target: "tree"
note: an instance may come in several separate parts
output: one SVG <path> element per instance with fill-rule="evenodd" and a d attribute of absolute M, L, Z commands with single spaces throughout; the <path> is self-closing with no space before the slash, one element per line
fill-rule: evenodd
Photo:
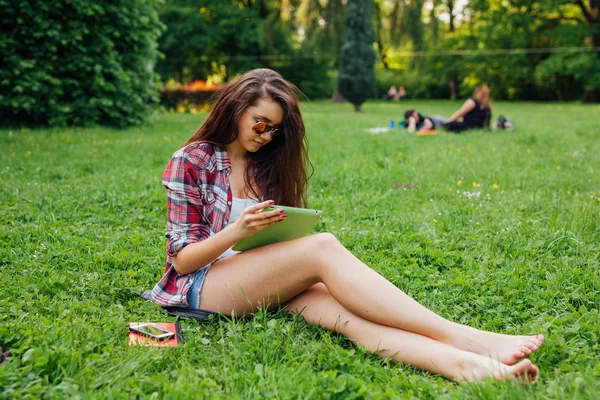
<path fill-rule="evenodd" d="M 0 120 L 15 124 L 40 125 L 107 125 L 121 127 L 142 123 L 153 110 L 153 102 L 158 100 L 157 91 L 153 84 L 154 74 L 152 68 L 157 57 L 156 40 L 161 31 L 156 0 L 116 1 L 103 0 L 87 1 L 56 0 L 51 2 L 40 0 L 18 1 L 0 0 L 0 50 Z"/>
<path fill-rule="evenodd" d="M 225 79 L 261 65 L 259 61 L 261 55 L 258 28 L 262 23 L 257 10 L 244 7 L 240 8 L 236 1 L 182 0 L 168 0 L 160 10 L 161 21 L 166 25 L 166 30 L 159 40 L 159 50 L 166 56 L 157 64 L 157 70 L 165 80 L 172 77 L 179 82 L 186 82 L 197 79 L 204 79 L 213 72 L 213 62 L 219 65 L 226 65 Z M 261 6 L 257 3 L 256 8 Z"/>
<path fill-rule="evenodd" d="M 341 70 L 338 82 L 338 89 L 341 95 L 354 105 L 354 112 L 360 112 L 360 106 L 367 99 L 374 95 L 375 89 L 374 67 L 375 53 L 373 48 L 374 36 L 372 24 L 371 2 L 367 0 L 349 0 L 346 7 L 345 18 L 345 30 L 341 53 Z"/>

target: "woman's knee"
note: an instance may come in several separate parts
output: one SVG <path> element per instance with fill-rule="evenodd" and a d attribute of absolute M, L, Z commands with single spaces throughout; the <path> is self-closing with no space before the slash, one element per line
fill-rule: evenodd
<path fill-rule="evenodd" d="M 348 336 L 358 329 L 361 329 L 363 320 L 346 309 L 332 296 L 324 284 L 320 283 L 314 285 L 309 288 L 290 304 L 293 308 L 288 309 L 291 314 L 300 314 L 308 324 L 318 325 L 328 330 L 343 334 Z"/>
<path fill-rule="evenodd" d="M 311 245 L 317 251 L 328 249 L 335 247 L 341 246 L 340 242 L 337 239 L 333 234 L 325 232 L 326 233 L 320 233 L 313 235 L 309 236 Z"/>

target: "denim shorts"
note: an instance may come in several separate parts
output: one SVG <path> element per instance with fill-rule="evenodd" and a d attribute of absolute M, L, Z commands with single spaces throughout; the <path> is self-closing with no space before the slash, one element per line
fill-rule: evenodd
<path fill-rule="evenodd" d="M 187 301 L 190 308 L 195 309 L 199 309 L 200 295 L 205 279 L 209 269 L 214 262 L 199 269 L 195 274 L 194 280 L 187 294 Z"/>

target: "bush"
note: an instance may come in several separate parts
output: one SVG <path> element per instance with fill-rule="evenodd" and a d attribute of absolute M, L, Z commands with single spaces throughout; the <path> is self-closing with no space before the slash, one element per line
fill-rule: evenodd
<path fill-rule="evenodd" d="M 375 73 L 376 78 L 377 98 L 383 98 L 387 93 L 389 88 L 393 85 L 397 87 L 403 86 L 406 90 L 409 98 L 429 99 L 450 98 L 450 93 L 447 74 L 439 74 L 432 72 L 405 71 L 393 70 L 377 69 Z"/>
<path fill-rule="evenodd" d="M 0 62 L 4 67 L 0 71 L 0 120 L 9 125 L 88 125 L 97 124 L 121 127 L 141 123 L 153 108 L 152 103 L 158 100 L 157 91 L 153 84 L 153 66 L 158 54 L 155 44 L 161 29 L 156 8 L 158 0 L 125 0 L 117 2 L 104 0 L 55 1 L 33 0 L 20 2 L 0 0 L 2 30 L 0 34 Z"/>
<path fill-rule="evenodd" d="M 206 90 L 200 91 L 194 91 L 182 89 L 163 89 L 160 94 L 160 104 L 167 109 L 176 109 L 182 106 L 187 108 L 189 106 L 203 106 L 208 105 L 215 94 L 215 92 Z"/>
<path fill-rule="evenodd" d="M 266 67 L 274 70 L 281 74 L 284 78 L 298 87 L 308 100 L 313 100 L 330 98 L 334 90 L 336 82 L 331 77 L 331 72 L 330 62 L 316 58 L 308 57 L 303 57 L 297 54 L 297 57 L 290 60 L 280 61 L 273 61 L 266 63 Z"/>

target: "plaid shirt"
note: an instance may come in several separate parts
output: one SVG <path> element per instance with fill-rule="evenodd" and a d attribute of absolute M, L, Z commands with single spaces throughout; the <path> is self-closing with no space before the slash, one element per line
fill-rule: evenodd
<path fill-rule="evenodd" d="M 222 230 L 228 220 L 231 211 L 232 193 L 230 189 L 228 176 L 231 172 L 230 161 L 225 148 L 204 143 L 189 145 L 175 152 L 163 174 L 162 181 L 167 190 L 167 241 L 166 249 L 167 257 L 165 274 L 151 292 L 153 300 L 162 306 L 188 306 L 187 294 L 194 280 L 196 272 L 180 276 L 173 267 L 172 259 L 184 246 L 204 240 Z"/>

